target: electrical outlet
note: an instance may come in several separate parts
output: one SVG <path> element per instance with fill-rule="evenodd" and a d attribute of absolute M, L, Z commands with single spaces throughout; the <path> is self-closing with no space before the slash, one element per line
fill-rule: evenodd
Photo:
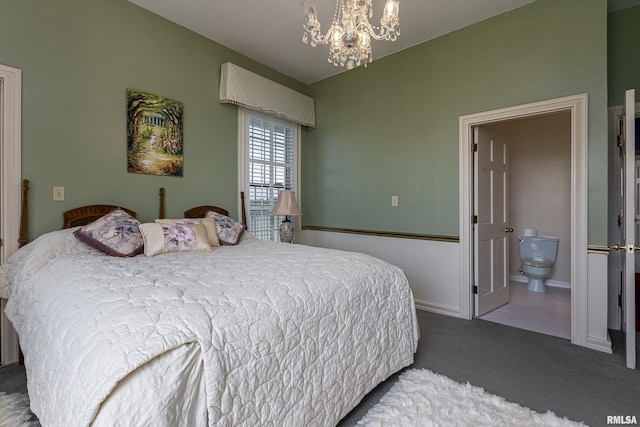
<path fill-rule="evenodd" d="M 392 196 L 391 199 L 391 206 L 393 207 L 397 207 L 399 202 L 398 197 L 399 196 Z"/>
<path fill-rule="evenodd" d="M 54 185 L 53 190 L 53 200 L 56 201 L 64 201 L 64 187 L 55 187 Z"/>

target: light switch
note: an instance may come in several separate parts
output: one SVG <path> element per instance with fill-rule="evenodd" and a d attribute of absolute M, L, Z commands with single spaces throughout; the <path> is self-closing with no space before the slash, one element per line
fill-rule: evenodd
<path fill-rule="evenodd" d="M 391 206 L 393 207 L 397 207 L 399 202 L 398 200 L 398 196 L 392 196 L 391 199 Z"/>
<path fill-rule="evenodd" d="M 64 201 L 64 187 L 60 187 L 54 186 L 53 189 L 53 200 L 56 201 Z"/>

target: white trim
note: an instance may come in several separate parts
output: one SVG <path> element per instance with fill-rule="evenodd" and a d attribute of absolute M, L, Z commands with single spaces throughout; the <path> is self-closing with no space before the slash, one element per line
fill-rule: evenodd
<path fill-rule="evenodd" d="M 284 119 L 258 112 L 253 111 L 249 112 L 243 107 L 238 107 L 238 188 L 239 186 L 238 195 L 241 191 L 245 191 L 245 202 L 248 202 L 248 171 L 247 166 L 249 162 L 246 146 L 246 140 L 247 136 L 246 131 L 247 127 L 246 125 L 247 115 L 250 114 L 259 116 L 262 115 L 274 121 L 283 121 Z M 292 124 L 296 127 L 294 143 L 294 154 L 295 158 L 294 173 L 294 186 L 293 190 L 296 194 L 296 199 L 299 207 L 302 207 L 302 195 L 300 191 L 300 172 L 301 152 L 300 148 L 301 144 L 301 125 L 298 123 L 287 121 L 288 124 Z M 301 221 L 295 221 L 295 235 L 301 236 Z M 238 202 L 238 212 L 241 213 L 241 199 Z M 246 205 L 247 215 L 249 215 L 249 209 Z"/>
<path fill-rule="evenodd" d="M 0 186 L 2 194 L 0 220 L 0 235 L 3 240 L 3 245 L 0 249 L 0 263 L 4 262 L 18 247 L 18 241 L 20 223 L 21 169 L 21 70 L 0 64 L 0 110 L 2 114 L 0 126 L 2 133 L 0 137 L 0 153 L 1 169 Z M 10 323 L 4 314 L 4 306 L 7 301 L 0 301 L 0 366 L 18 361 L 18 338 Z"/>
<path fill-rule="evenodd" d="M 298 205 L 302 213 L 302 195 L 300 183 L 301 179 L 301 125 L 298 123 L 296 123 L 296 129 L 294 147 L 295 162 L 294 169 L 294 189 Z M 294 240 L 296 236 L 301 236 L 301 229 L 302 221 L 298 220 L 294 222 L 295 229 L 294 234 Z"/>
<path fill-rule="evenodd" d="M 245 197 L 248 200 L 249 195 L 247 193 L 247 181 L 248 173 L 247 167 L 248 161 L 247 161 L 246 138 L 246 113 L 244 108 L 238 106 L 238 196 L 241 192 L 245 192 Z M 240 198 L 238 198 L 238 214 L 241 215 L 242 210 L 242 202 Z M 248 205 L 247 208 L 247 214 L 248 212 Z"/>
<path fill-rule="evenodd" d="M 607 269 L 609 254 L 606 252 L 588 252 L 588 279 L 589 295 L 587 339 L 586 347 L 596 350 L 608 353 L 612 353 L 611 343 L 607 327 L 607 315 L 605 302 L 607 299 Z"/>
<path fill-rule="evenodd" d="M 459 308 L 454 306 L 449 306 L 434 304 L 424 301 L 417 301 L 416 299 L 415 304 L 416 308 L 422 310 L 438 314 L 445 315 L 453 317 L 458 317 Z"/>
<path fill-rule="evenodd" d="M 473 232 L 471 220 L 473 214 L 472 139 L 473 126 L 497 122 L 509 119 L 529 117 L 567 110 L 571 111 L 571 146 L 572 160 L 571 183 L 571 241 L 571 281 L 574 285 L 571 296 L 571 339 L 574 344 L 587 346 L 587 298 L 588 292 L 587 277 L 587 203 L 588 99 L 587 93 L 463 116 L 459 117 L 459 145 L 460 155 L 459 159 L 460 181 L 460 252 L 461 265 L 459 282 L 460 288 L 460 317 L 471 319 L 473 315 L 472 295 L 473 259 Z"/>
<path fill-rule="evenodd" d="M 3 85 L 1 102 L 2 120 L 1 150 L 2 166 L 2 212 L 0 226 L 0 233 L 5 244 L 0 248 L 0 261 L 4 262 L 18 247 L 18 239 L 20 222 L 21 172 L 21 70 L 0 65 L 0 79 Z"/>

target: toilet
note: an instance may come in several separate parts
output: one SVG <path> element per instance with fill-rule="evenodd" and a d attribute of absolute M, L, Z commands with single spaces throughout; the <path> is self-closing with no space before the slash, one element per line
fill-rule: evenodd
<path fill-rule="evenodd" d="M 557 257 L 559 239 L 555 237 L 547 237 L 537 236 L 537 232 L 532 229 L 525 229 L 525 235 L 519 237 L 519 247 L 521 262 L 520 270 L 524 276 L 529 277 L 528 286 L 528 291 L 542 293 L 546 292 L 546 288 L 545 279 L 551 276 L 553 267 Z"/>

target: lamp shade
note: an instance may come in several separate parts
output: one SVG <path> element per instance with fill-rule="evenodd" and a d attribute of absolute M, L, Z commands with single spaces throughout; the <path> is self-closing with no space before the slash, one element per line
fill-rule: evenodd
<path fill-rule="evenodd" d="M 278 199 L 276 204 L 271 212 L 272 215 L 276 215 L 295 216 L 302 215 L 297 205 L 295 197 L 295 192 L 287 190 L 283 190 L 278 193 Z"/>

